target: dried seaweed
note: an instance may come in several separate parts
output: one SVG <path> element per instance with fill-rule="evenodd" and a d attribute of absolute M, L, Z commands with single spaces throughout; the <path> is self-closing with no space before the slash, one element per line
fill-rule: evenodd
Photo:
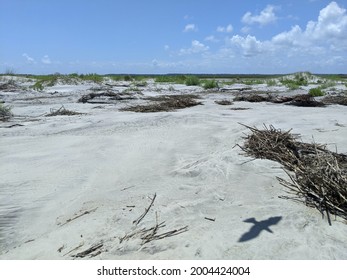
<path fill-rule="evenodd" d="M 148 104 L 132 106 L 121 109 L 121 111 L 129 111 L 146 113 L 153 112 L 163 112 L 173 111 L 179 109 L 196 106 L 198 105 L 202 105 L 202 103 L 195 100 L 196 97 L 192 95 L 168 95 L 164 96 L 148 98 L 146 98 L 155 101 Z"/>
<path fill-rule="evenodd" d="M 266 159 L 272 160 L 278 162 L 283 165 L 285 170 L 289 177 L 290 181 L 278 178 L 279 182 L 288 189 L 293 196 L 285 196 L 282 198 L 290 198 L 304 202 L 308 206 L 317 208 L 323 216 L 325 212 L 330 224 L 330 214 L 337 215 L 347 220 L 347 155 L 335 153 L 328 150 L 325 145 L 320 145 L 316 143 L 304 143 L 298 140 L 298 136 L 291 134 L 291 130 L 283 132 L 277 129 L 272 126 L 268 127 L 264 125 L 263 130 L 243 125 L 251 130 L 252 134 L 246 136 L 244 145 L 241 148 L 246 154 L 255 158 Z"/>
<path fill-rule="evenodd" d="M 328 95 L 323 98 L 322 101 L 325 104 L 335 104 L 347 106 L 347 95 L 335 95 L 337 96 Z"/>
<path fill-rule="evenodd" d="M 62 115 L 70 115 L 68 116 L 75 115 L 82 115 L 82 113 L 77 112 L 65 109 L 64 105 L 63 107 L 62 105 L 58 110 L 50 109 L 50 112 L 51 113 L 44 115 L 48 117 Z"/>
<path fill-rule="evenodd" d="M 218 100 L 214 101 L 216 104 L 221 105 L 231 105 L 234 103 L 232 101 L 224 99 L 225 100 Z"/>

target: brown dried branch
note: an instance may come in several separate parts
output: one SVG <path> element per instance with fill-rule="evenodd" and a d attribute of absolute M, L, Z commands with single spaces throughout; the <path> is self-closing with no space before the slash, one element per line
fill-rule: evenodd
<path fill-rule="evenodd" d="M 141 221 L 146 215 L 152 206 L 156 197 L 156 193 L 155 193 L 148 208 L 145 209 L 145 211 L 140 217 L 133 221 L 133 225 L 134 224 L 138 225 Z"/>

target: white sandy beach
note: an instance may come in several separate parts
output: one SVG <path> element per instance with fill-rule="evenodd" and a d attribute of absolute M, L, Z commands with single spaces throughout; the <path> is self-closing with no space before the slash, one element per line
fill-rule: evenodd
<path fill-rule="evenodd" d="M 303 142 L 327 143 L 330 149 L 347 154 L 347 123 L 345 106 L 331 105 L 324 108 L 304 108 L 281 104 L 237 102 L 229 106 L 219 106 L 214 100 L 232 99 L 231 92 L 200 93 L 202 105 L 170 112 L 140 113 L 119 111 L 128 101 L 111 104 L 89 104 L 77 103 L 78 98 L 94 84 L 77 85 L 56 85 L 41 93 L 0 92 L 6 103 L 13 106 L 14 119 L 0 124 L 0 259 L 69 259 L 94 245 L 102 244 L 100 251 L 93 259 L 327 259 L 347 259 L 347 223 L 337 217 L 330 226 L 317 210 L 294 201 L 278 198 L 287 192 L 275 177 L 289 178 L 278 163 L 267 160 L 252 160 L 245 156 L 236 144 L 242 145 L 244 134 L 250 131 L 239 123 L 260 128 L 265 124 L 300 134 Z M 142 244 L 140 230 L 154 227 L 164 221 L 166 226 L 158 228 L 158 234 L 185 228 L 183 233 Z M 82 115 L 45 117 L 51 108 L 59 109 L 62 104 L 68 109 L 86 113 Z M 163 91 L 153 91 L 154 85 L 150 83 L 143 91 L 144 95 L 172 94 L 162 84 Z M 201 88 L 176 85 L 174 94 L 201 92 Z M 154 204 L 136 227 L 133 222 L 142 215 L 156 193 Z M 234 107 L 243 107 L 249 110 L 229 110 Z M 130 236 L 121 242 L 121 237 Z"/>

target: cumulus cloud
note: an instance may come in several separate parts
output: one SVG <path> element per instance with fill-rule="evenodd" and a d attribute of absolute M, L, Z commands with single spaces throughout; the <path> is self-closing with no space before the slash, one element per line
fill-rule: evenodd
<path fill-rule="evenodd" d="M 341 8 L 336 2 L 332 2 L 320 11 L 317 21 L 309 21 L 304 30 L 296 24 L 290 31 L 283 32 L 273 37 L 272 43 L 290 47 L 292 46 L 303 47 L 313 45 L 319 43 L 324 46 L 328 44 L 329 48 L 338 50 L 347 49 L 347 14 L 346 9 Z"/>
<path fill-rule="evenodd" d="M 180 55 L 195 54 L 205 52 L 209 50 L 209 47 L 205 45 L 197 40 L 193 40 L 191 44 L 191 47 L 186 49 L 182 48 L 179 53 Z"/>
<path fill-rule="evenodd" d="M 36 62 L 35 61 L 35 60 L 27 54 L 25 53 L 24 53 L 21 55 L 25 58 L 26 58 L 27 63 L 31 64 Z"/>
<path fill-rule="evenodd" d="M 198 30 L 197 26 L 194 24 L 187 24 L 184 29 L 183 32 L 193 32 Z"/>
<path fill-rule="evenodd" d="M 264 51 L 265 50 L 263 42 L 257 40 L 256 37 L 248 35 L 245 37 L 243 37 L 239 35 L 235 35 L 230 39 L 230 43 L 231 45 L 239 47 L 242 51 L 243 55 L 249 57 L 254 56 Z"/>
<path fill-rule="evenodd" d="M 257 23 L 261 25 L 266 25 L 276 21 L 278 19 L 277 18 L 274 12 L 275 8 L 274 6 L 270 5 L 268 5 L 265 9 L 261 11 L 259 15 L 252 15 L 252 13 L 251 12 L 247 12 L 242 18 L 242 22 L 246 24 L 252 24 Z"/>
<path fill-rule="evenodd" d="M 44 55 L 42 59 L 41 60 L 42 63 L 47 64 L 51 64 L 51 61 L 48 55 Z"/>
<path fill-rule="evenodd" d="M 229 25 L 225 27 L 221 26 L 218 26 L 217 28 L 217 32 L 222 32 L 222 33 L 226 32 L 227 33 L 231 33 L 233 31 L 233 27 L 230 23 Z"/>

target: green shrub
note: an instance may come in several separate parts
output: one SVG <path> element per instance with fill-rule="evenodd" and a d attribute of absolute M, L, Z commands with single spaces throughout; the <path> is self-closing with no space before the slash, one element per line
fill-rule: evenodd
<path fill-rule="evenodd" d="M 170 83 L 185 84 L 187 77 L 183 75 L 160 75 L 155 78 L 155 82 L 160 83 Z"/>
<path fill-rule="evenodd" d="M 194 76 L 187 76 L 185 84 L 188 86 L 196 86 L 200 85 L 200 79 L 198 77 Z"/>
<path fill-rule="evenodd" d="M 125 75 L 123 79 L 125 81 L 133 81 L 133 78 L 129 75 Z"/>
<path fill-rule="evenodd" d="M 43 82 L 41 79 L 40 81 L 37 81 L 33 86 L 32 84 L 31 88 L 37 91 L 42 91 L 44 89 Z"/>
<path fill-rule="evenodd" d="M 267 82 L 267 86 L 276 86 L 277 84 L 276 80 L 268 80 Z"/>
<path fill-rule="evenodd" d="M 311 88 L 309 91 L 309 95 L 310 95 L 314 97 L 320 96 L 324 96 L 324 92 L 322 91 L 320 87 L 316 88 Z"/>
<path fill-rule="evenodd" d="M 208 89 L 219 88 L 218 82 L 215 80 L 206 80 L 204 83 L 203 87 L 205 88 L 203 89 Z"/>
<path fill-rule="evenodd" d="M 82 80 L 95 82 L 96 83 L 101 83 L 103 80 L 103 76 L 99 75 L 95 73 L 92 73 L 84 75 L 83 74 L 79 76 Z"/>
<path fill-rule="evenodd" d="M 10 106 L 6 106 L 1 103 L 0 104 L 0 120 L 3 121 L 10 119 L 12 116 L 11 108 Z"/>

